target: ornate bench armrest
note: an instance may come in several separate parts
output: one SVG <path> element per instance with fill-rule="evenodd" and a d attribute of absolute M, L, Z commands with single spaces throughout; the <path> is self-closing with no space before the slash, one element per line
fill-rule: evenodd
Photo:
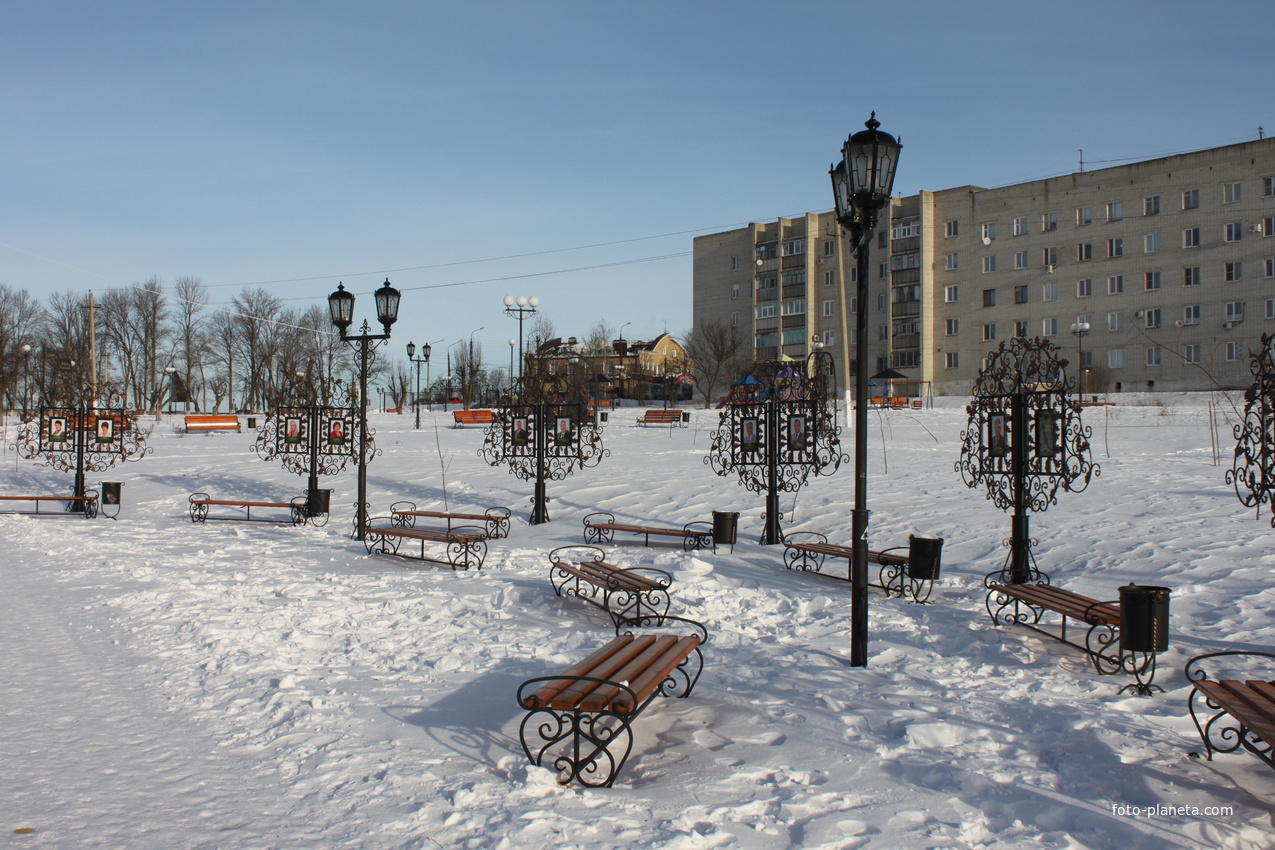
<path fill-rule="evenodd" d="M 663 628 L 671 624 L 681 624 L 690 627 L 686 630 L 698 637 L 701 645 L 707 644 L 709 640 L 709 634 L 706 627 L 703 623 L 686 618 L 665 614 L 651 613 L 628 618 L 622 618 L 615 621 L 616 635 L 633 634 L 636 629 L 651 628 Z"/>

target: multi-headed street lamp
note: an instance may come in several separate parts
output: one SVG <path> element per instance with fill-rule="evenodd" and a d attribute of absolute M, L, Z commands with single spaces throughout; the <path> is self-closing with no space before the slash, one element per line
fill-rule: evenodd
<path fill-rule="evenodd" d="M 879 211 L 889 203 L 901 145 L 893 136 L 879 131 L 874 111 L 864 130 L 850 136 L 842 148 L 843 160 L 830 169 L 838 222 L 850 233 L 857 262 L 857 334 L 855 370 L 855 505 L 852 513 L 851 666 L 867 666 L 868 571 L 866 534 L 869 514 L 867 506 L 868 356 L 868 262 L 870 242 L 878 223 Z"/>
<path fill-rule="evenodd" d="M 1079 391 L 1082 396 L 1086 392 L 1085 367 L 1083 353 L 1083 338 L 1091 332 L 1091 324 L 1088 322 L 1079 322 L 1071 324 L 1070 332 L 1078 338 L 1078 350 L 1077 369 L 1079 384 Z"/>
<path fill-rule="evenodd" d="M 409 361 L 415 364 L 415 393 L 414 397 L 415 415 L 415 428 L 420 430 L 420 414 L 419 405 L 420 383 L 420 368 L 422 363 L 428 365 L 432 348 L 428 342 L 421 347 L 421 358 L 415 358 L 416 347 L 413 342 L 409 342 L 406 348 Z M 427 374 L 427 388 L 428 386 L 428 372 Z"/>
<path fill-rule="evenodd" d="M 365 539 L 368 508 L 366 495 L 367 433 L 367 385 L 369 352 L 382 342 L 390 338 L 390 330 L 397 317 L 401 293 L 386 280 L 382 287 L 374 292 L 378 322 L 383 326 L 384 332 L 376 335 L 370 334 L 368 322 L 364 319 L 359 336 L 351 336 L 346 333 L 353 321 L 355 296 L 345 290 L 343 284 L 338 284 L 338 290 L 330 295 L 328 299 L 332 323 L 339 330 L 342 341 L 348 343 L 359 351 L 359 430 L 356 460 L 358 465 L 358 490 L 355 523 L 355 538 L 361 541 Z"/>
<path fill-rule="evenodd" d="M 536 314 L 540 299 L 536 296 L 527 296 L 521 295 L 515 296 L 507 295 L 502 299 L 505 306 L 505 314 L 517 319 L 519 324 L 518 354 L 519 358 L 518 373 L 521 378 L 524 360 L 523 341 L 523 323 L 527 316 Z"/>

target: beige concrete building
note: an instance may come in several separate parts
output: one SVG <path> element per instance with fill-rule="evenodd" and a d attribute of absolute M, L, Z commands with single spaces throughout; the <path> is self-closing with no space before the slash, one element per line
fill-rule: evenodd
<path fill-rule="evenodd" d="M 894 200 L 871 249 L 870 374 L 890 366 L 918 383 L 895 385 L 891 394 L 967 395 L 985 356 L 1003 340 L 1017 336 L 1047 338 L 1064 350 L 1073 367 L 1083 361 L 1086 392 L 1239 388 L 1250 383 L 1248 361 L 1263 332 L 1275 333 L 1275 140 L 1262 140 L 993 189 L 965 186 Z M 731 321 L 751 332 L 757 359 L 805 355 L 813 335 L 830 344 L 843 382 L 849 364 L 843 344 L 854 325 L 853 260 L 830 212 L 696 238 L 694 252 L 694 321 Z"/>

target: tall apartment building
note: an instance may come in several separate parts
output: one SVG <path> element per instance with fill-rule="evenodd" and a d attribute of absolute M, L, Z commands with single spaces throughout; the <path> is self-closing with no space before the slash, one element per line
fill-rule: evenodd
<path fill-rule="evenodd" d="M 964 186 L 894 200 L 871 248 L 870 371 L 890 366 L 914 381 L 906 392 L 967 395 L 987 353 L 1012 336 L 1044 337 L 1060 347 L 1073 366 L 1083 363 L 1085 392 L 1238 388 L 1251 383 L 1248 361 L 1263 332 L 1275 333 L 1275 139 L 1262 140 L 993 189 Z M 830 212 L 696 238 L 694 244 L 694 321 L 731 321 L 748 330 L 758 359 L 804 355 L 814 334 L 830 344 L 839 365 L 849 363 L 841 345 L 854 325 L 854 262 Z"/>

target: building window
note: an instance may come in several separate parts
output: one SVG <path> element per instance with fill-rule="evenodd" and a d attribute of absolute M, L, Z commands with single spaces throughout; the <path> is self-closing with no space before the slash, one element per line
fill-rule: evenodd
<path fill-rule="evenodd" d="M 1124 354 L 1123 350 L 1117 349 L 1108 352 L 1108 368 L 1115 369 L 1123 368 L 1124 364 Z"/>
<path fill-rule="evenodd" d="M 1199 208 L 1199 189 L 1193 189 L 1182 192 L 1182 209 L 1186 210 Z"/>
<path fill-rule="evenodd" d="M 852 266 L 849 270 L 849 281 L 853 284 L 857 284 L 858 280 L 858 273 L 857 266 Z"/>
<path fill-rule="evenodd" d="M 1184 358 L 1187 363 L 1196 364 L 1200 364 L 1201 350 L 1200 344 L 1189 344 L 1185 346 Z"/>
<path fill-rule="evenodd" d="M 983 341 L 994 341 L 996 338 L 996 327 L 995 323 L 990 323 L 982 325 L 982 337 Z"/>
<path fill-rule="evenodd" d="M 826 257 L 832 257 L 835 253 L 835 242 L 832 240 L 827 240 L 823 242 L 823 255 Z"/>
<path fill-rule="evenodd" d="M 1224 264 L 1224 281 L 1231 282 L 1239 281 L 1242 277 L 1242 262 L 1228 262 Z"/>
<path fill-rule="evenodd" d="M 952 284 L 945 287 L 944 294 L 944 299 L 945 303 L 956 303 L 959 299 L 959 285 Z"/>
<path fill-rule="evenodd" d="M 1267 197 L 1275 196 L 1275 177 L 1263 177 L 1263 195 Z"/>
<path fill-rule="evenodd" d="M 783 256 L 789 256 L 799 255 L 805 253 L 805 239 L 792 239 L 786 240 L 783 244 Z"/>
<path fill-rule="evenodd" d="M 823 332 L 823 341 L 825 345 L 830 346 L 836 344 L 836 331 L 828 330 Z"/>
<path fill-rule="evenodd" d="M 1027 217 L 1023 217 L 1017 217 L 1013 219 L 1013 235 L 1018 236 L 1028 234 L 1028 222 Z"/>
<path fill-rule="evenodd" d="M 985 289 L 983 292 L 983 307 L 992 307 L 996 305 L 996 289 Z"/>
<path fill-rule="evenodd" d="M 1235 203 L 1241 200 L 1241 183 L 1237 182 L 1223 183 L 1224 194 L 1223 203 Z"/>
<path fill-rule="evenodd" d="M 1160 308 L 1153 308 L 1144 312 L 1144 324 L 1145 328 L 1150 329 L 1160 328 L 1162 325 L 1162 312 Z"/>
<path fill-rule="evenodd" d="M 776 259 L 778 256 L 778 244 L 775 242 L 767 242 L 765 243 L 760 243 L 756 246 L 757 258 L 761 260 Z"/>
<path fill-rule="evenodd" d="M 1244 302 L 1227 302 L 1225 307 L 1226 311 L 1226 317 L 1225 321 L 1229 323 L 1237 323 L 1243 321 L 1244 315 Z"/>
<path fill-rule="evenodd" d="M 822 315 L 826 317 L 833 317 L 836 315 L 835 304 L 835 300 L 824 300 L 822 303 Z"/>
<path fill-rule="evenodd" d="M 782 272 L 781 281 L 784 287 L 797 286 L 804 286 L 806 282 L 806 273 L 805 269 Z"/>
<path fill-rule="evenodd" d="M 1258 232 L 1265 236 L 1270 236 L 1275 235 L 1275 217 L 1268 217 L 1263 219 L 1262 223 L 1257 228 L 1257 232 Z"/>
<path fill-rule="evenodd" d="M 806 299 L 795 299 L 782 301 L 782 307 L 781 311 L 783 316 L 801 315 L 806 312 Z"/>
<path fill-rule="evenodd" d="M 1200 228 L 1188 228 L 1183 230 L 1183 248 L 1200 247 Z"/>
<path fill-rule="evenodd" d="M 1050 270 L 1058 264 L 1058 259 L 1057 248 L 1051 247 L 1042 249 L 1042 257 L 1044 266 Z"/>
<path fill-rule="evenodd" d="M 1268 258 L 1264 260 L 1264 276 L 1267 278 L 1271 278 L 1275 277 L 1275 258 Z"/>
<path fill-rule="evenodd" d="M 1184 325 L 1199 325 L 1201 320 L 1201 309 L 1200 305 L 1189 305 L 1184 308 Z"/>
<path fill-rule="evenodd" d="M 1042 335 L 1046 337 L 1056 336 L 1058 332 L 1058 318 L 1045 318 L 1042 323 Z"/>
<path fill-rule="evenodd" d="M 878 248 L 884 248 L 888 247 L 888 240 L 889 236 L 885 230 L 878 231 Z"/>
<path fill-rule="evenodd" d="M 740 260 L 739 256 L 732 256 L 732 269 L 737 271 L 740 267 Z"/>
<path fill-rule="evenodd" d="M 1108 295 L 1122 294 L 1124 290 L 1123 275 L 1108 276 Z"/>
<path fill-rule="evenodd" d="M 1078 226 L 1084 226 L 1092 223 L 1092 207 L 1082 207 L 1076 209 L 1076 222 Z"/>
<path fill-rule="evenodd" d="M 1108 314 L 1107 319 L 1108 331 L 1124 331 L 1124 312 L 1114 312 Z"/>
<path fill-rule="evenodd" d="M 981 235 L 983 240 L 994 240 L 996 237 L 996 224 L 992 222 L 982 224 L 981 229 Z"/>
<path fill-rule="evenodd" d="M 902 220 L 894 223 L 892 229 L 892 238 L 896 240 L 912 237 L 916 237 L 920 235 L 920 226 L 919 219 L 914 219 Z"/>
<path fill-rule="evenodd" d="M 1055 231 L 1058 225 L 1057 213 L 1050 212 L 1042 214 L 1042 232 Z"/>
<path fill-rule="evenodd" d="M 879 266 L 879 278 L 883 279 L 887 278 L 888 274 L 888 263 L 881 263 Z"/>
<path fill-rule="evenodd" d="M 1148 291 L 1161 289 L 1161 271 L 1149 271 L 1144 273 L 1144 289 Z"/>
<path fill-rule="evenodd" d="M 1228 342 L 1226 345 L 1226 360 L 1229 362 L 1239 362 L 1242 358 L 1242 345 L 1237 342 Z"/>
<path fill-rule="evenodd" d="M 983 257 L 983 273 L 988 273 L 995 272 L 996 268 L 996 255 L 993 255 Z"/>
<path fill-rule="evenodd" d="M 1077 297 L 1088 297 L 1092 296 L 1092 279 L 1082 279 L 1077 282 Z"/>
<path fill-rule="evenodd" d="M 1028 303 L 1028 285 L 1024 284 L 1025 285 L 1016 285 L 1014 288 L 1014 303 L 1017 304 Z"/>
<path fill-rule="evenodd" d="M 1160 251 L 1161 243 L 1161 237 L 1159 233 L 1146 234 L 1144 238 L 1144 249 L 1145 253 L 1155 253 Z"/>
<path fill-rule="evenodd" d="M 731 316 L 731 326 L 736 328 L 739 324 L 739 315 L 738 311 L 732 311 Z"/>
<path fill-rule="evenodd" d="M 834 286 L 836 283 L 836 274 L 835 270 L 825 270 L 823 282 L 825 286 Z"/>
<path fill-rule="evenodd" d="M 1015 321 L 1015 327 L 1014 338 L 1027 338 L 1029 333 L 1028 328 L 1028 321 Z"/>
<path fill-rule="evenodd" d="M 1114 238 L 1108 240 L 1108 258 L 1122 257 L 1124 253 L 1124 242 L 1123 238 Z"/>
<path fill-rule="evenodd" d="M 1200 267 L 1189 267 L 1183 269 L 1184 274 L 1183 279 L 1184 286 L 1198 286 L 1201 282 Z"/>
<path fill-rule="evenodd" d="M 756 319 L 775 318 L 778 314 L 778 305 L 774 303 L 756 305 Z"/>
<path fill-rule="evenodd" d="M 1265 304 L 1265 319 L 1275 319 L 1275 299 L 1266 299 Z"/>
<path fill-rule="evenodd" d="M 1123 220 L 1123 202 L 1112 202 L 1107 204 L 1107 222 L 1113 222 Z"/>
<path fill-rule="evenodd" d="M 1047 282 L 1042 285 L 1043 293 L 1043 301 L 1053 301 L 1057 300 L 1057 282 Z"/>
<path fill-rule="evenodd" d="M 945 324 L 947 336 L 956 336 L 959 332 L 959 320 L 955 318 L 948 318 Z"/>
<path fill-rule="evenodd" d="M 945 369 L 955 369 L 959 367 L 959 352 L 945 352 Z"/>
<path fill-rule="evenodd" d="M 1085 242 L 1087 243 L 1078 243 L 1077 248 L 1077 260 L 1081 262 L 1092 260 L 1092 243 Z"/>
<path fill-rule="evenodd" d="M 1243 225 L 1242 222 L 1234 222 L 1225 224 L 1225 242 L 1238 242 L 1242 240 Z"/>
<path fill-rule="evenodd" d="M 958 253 L 950 253 L 946 255 L 946 270 L 954 270 L 958 268 Z"/>
<path fill-rule="evenodd" d="M 959 232 L 958 220 L 950 220 L 946 222 L 945 229 L 945 236 L 948 238 L 952 238 L 958 236 Z"/>
<path fill-rule="evenodd" d="M 1146 352 L 1147 356 L 1146 363 L 1147 367 L 1154 367 L 1162 365 L 1161 356 L 1161 349 L 1158 347 L 1149 347 Z"/>
<path fill-rule="evenodd" d="M 887 295 L 883 293 L 878 295 L 878 311 L 884 311 L 888 309 L 888 304 Z"/>
<path fill-rule="evenodd" d="M 791 329 L 782 331 L 782 339 L 783 345 L 788 346 L 802 345 L 806 343 L 806 337 L 805 330 L 801 328 Z"/>
<path fill-rule="evenodd" d="M 1159 195 L 1144 197 L 1144 215 L 1150 216 L 1160 214 L 1160 202 L 1161 200 Z"/>
<path fill-rule="evenodd" d="M 1028 251 L 1019 251 L 1015 253 L 1015 269 L 1019 270 L 1027 268 L 1028 264 Z"/>
<path fill-rule="evenodd" d="M 878 337 L 879 341 L 889 341 L 889 325 L 880 325 L 878 328 Z"/>

